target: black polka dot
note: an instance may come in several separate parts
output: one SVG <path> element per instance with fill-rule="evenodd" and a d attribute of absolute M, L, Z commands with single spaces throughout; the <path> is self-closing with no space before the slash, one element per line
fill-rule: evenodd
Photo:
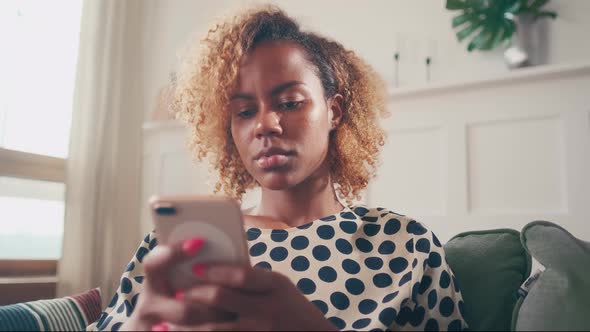
<path fill-rule="evenodd" d="M 352 253 L 353 249 L 352 244 L 346 240 L 342 239 L 338 239 L 335 244 L 336 244 L 336 246 L 337 250 L 343 254 L 348 254 Z"/>
<path fill-rule="evenodd" d="M 331 255 L 330 251 L 327 247 L 322 245 L 317 245 L 312 251 L 312 253 L 315 259 L 319 261 L 325 261 L 329 259 Z"/>
<path fill-rule="evenodd" d="M 414 239 L 410 239 L 405 243 L 405 247 L 408 253 L 414 253 Z"/>
<path fill-rule="evenodd" d="M 349 298 L 343 293 L 341 292 L 335 292 L 330 296 L 330 300 L 333 306 L 340 310 L 344 310 L 348 308 L 350 304 Z"/>
<path fill-rule="evenodd" d="M 98 325 L 97 323 L 97 328 L 100 330 L 104 330 L 110 323 L 113 318 L 113 316 L 108 316 L 108 318 L 106 313 L 104 313 L 105 315 L 102 322 L 99 321 Z M 107 319 L 104 319 L 105 318 Z"/>
<path fill-rule="evenodd" d="M 115 292 L 115 294 L 108 306 L 108 308 L 114 307 L 116 304 L 118 300 L 118 292 Z"/>
<path fill-rule="evenodd" d="M 385 241 L 383 241 L 378 248 L 378 252 L 383 255 L 387 255 L 392 254 L 395 250 L 396 248 L 394 242 L 387 240 Z"/>
<path fill-rule="evenodd" d="M 370 237 L 375 235 L 380 232 L 381 226 L 382 225 L 376 224 L 366 224 L 365 226 L 364 224 L 363 230 L 366 235 Z"/>
<path fill-rule="evenodd" d="M 278 230 L 272 230 L 271 235 L 271 239 L 276 242 L 282 242 L 286 240 L 288 236 L 288 232 L 284 230 L 280 230 L 280 229 Z"/>
<path fill-rule="evenodd" d="M 418 302 L 417 298 L 419 293 L 419 290 L 421 286 L 421 282 L 418 282 L 414 284 L 412 288 L 411 296 L 412 302 L 413 300 L 416 304 Z"/>
<path fill-rule="evenodd" d="M 288 255 L 288 251 L 286 248 L 282 247 L 275 247 L 270 251 L 270 255 L 271 259 L 278 262 L 286 259 Z"/>
<path fill-rule="evenodd" d="M 126 272 L 132 271 L 135 267 L 135 262 L 133 261 L 129 263 L 126 268 L 125 271 Z"/>
<path fill-rule="evenodd" d="M 365 289 L 365 287 L 364 283 L 360 280 L 356 278 L 350 278 L 345 282 L 345 286 L 348 292 L 354 295 L 359 295 L 363 293 Z"/>
<path fill-rule="evenodd" d="M 306 224 L 296 227 L 298 228 L 296 229 L 302 229 L 302 230 L 310 228 L 313 224 L 313 222 L 311 222 Z"/>
<path fill-rule="evenodd" d="M 314 282 L 310 279 L 306 278 L 303 278 L 298 281 L 297 286 L 301 291 L 302 293 L 306 295 L 313 294 L 316 290 L 316 286 Z"/>
<path fill-rule="evenodd" d="M 247 230 L 247 237 L 248 241 L 252 241 L 257 239 L 261 234 L 261 233 L 260 229 L 256 228 L 251 228 Z"/>
<path fill-rule="evenodd" d="M 296 250 L 302 250 L 308 247 L 309 243 L 309 241 L 307 237 L 303 236 L 295 236 L 291 241 L 291 247 Z"/>
<path fill-rule="evenodd" d="M 360 265 L 355 261 L 350 259 L 346 259 L 342 262 L 342 266 L 343 270 L 350 274 L 357 274 L 360 270 Z"/>
<path fill-rule="evenodd" d="M 125 308 L 125 303 L 121 303 L 117 309 L 116 312 L 120 314 L 124 312 Z"/>
<path fill-rule="evenodd" d="M 377 303 L 374 301 L 370 299 L 366 299 L 364 300 L 363 300 L 359 303 L 358 308 L 359 312 L 366 315 L 372 313 L 377 307 Z"/>
<path fill-rule="evenodd" d="M 399 231 L 401 227 L 401 223 L 398 219 L 394 218 L 390 218 L 386 223 L 384 227 L 384 233 L 388 235 L 392 235 L 395 234 Z"/>
<path fill-rule="evenodd" d="M 377 257 L 370 257 L 366 259 L 365 260 L 365 265 L 370 269 L 375 270 L 379 270 L 383 265 L 383 261 L 381 258 Z"/>
<path fill-rule="evenodd" d="M 395 292 L 389 294 L 384 297 L 382 301 L 383 303 L 387 303 L 393 300 L 399 293 L 399 291 L 395 291 Z"/>
<path fill-rule="evenodd" d="M 272 266 L 267 262 L 263 261 L 254 265 L 254 267 L 259 268 L 267 269 L 268 270 L 272 270 Z"/>
<path fill-rule="evenodd" d="M 439 307 L 441 315 L 445 317 L 450 317 L 454 311 L 454 304 L 453 300 L 449 297 L 448 296 L 443 298 L 440 302 Z"/>
<path fill-rule="evenodd" d="M 425 311 L 424 307 L 420 306 L 417 306 L 413 311 L 411 316 L 410 317 L 409 321 L 412 326 L 416 327 L 420 325 L 424 320 L 426 311 Z"/>
<path fill-rule="evenodd" d="M 357 219 L 355 215 L 351 212 L 342 212 L 341 211 L 340 216 L 345 219 L 349 219 L 353 220 Z"/>
<path fill-rule="evenodd" d="M 300 272 L 305 271 L 309 268 L 310 264 L 309 260 L 304 256 L 297 256 L 292 260 L 291 265 L 292 269 Z"/>
<path fill-rule="evenodd" d="M 401 257 L 397 257 L 397 258 L 392 259 L 389 264 L 390 270 L 394 273 L 400 273 L 404 271 L 408 266 L 408 262 L 405 258 Z"/>
<path fill-rule="evenodd" d="M 131 280 L 126 277 L 123 277 L 121 281 L 121 292 L 125 294 L 127 294 L 131 292 L 132 288 L 132 284 Z"/>
<path fill-rule="evenodd" d="M 342 230 L 343 231 L 348 234 L 354 234 L 357 230 L 357 225 L 355 222 L 347 221 L 341 221 L 339 225 Z"/>
<path fill-rule="evenodd" d="M 412 263 L 412 268 L 415 268 L 417 266 L 418 262 L 418 261 L 415 257 Z"/>
<path fill-rule="evenodd" d="M 397 314 L 396 310 L 393 308 L 386 308 L 382 311 L 381 311 L 378 317 L 380 322 L 388 328 L 392 325 L 396 318 Z"/>
<path fill-rule="evenodd" d="M 136 294 L 131 300 L 131 303 L 134 308 L 137 304 L 137 303 L 139 296 L 142 293 L 140 293 Z"/>
<path fill-rule="evenodd" d="M 141 264 L 145 256 L 146 255 L 150 252 L 149 251 L 148 249 L 144 247 L 140 247 L 137 252 L 136 255 L 137 260 L 138 260 Z"/>
<path fill-rule="evenodd" d="M 136 282 L 141 284 L 143 282 L 144 278 L 144 276 L 138 276 L 134 277 L 134 279 Z"/>
<path fill-rule="evenodd" d="M 427 331 L 437 332 L 439 331 L 439 327 L 438 322 L 434 319 L 432 318 L 427 321 L 427 322 L 424 329 Z"/>
<path fill-rule="evenodd" d="M 344 329 L 346 326 L 346 322 L 340 318 L 334 316 L 327 319 L 332 323 L 332 324 L 340 330 Z"/>
<path fill-rule="evenodd" d="M 430 291 L 428 295 L 428 306 L 429 310 L 431 310 L 436 306 L 437 300 L 437 294 L 436 289 L 434 289 Z"/>
<path fill-rule="evenodd" d="M 432 241 L 435 246 L 441 248 L 439 247 L 443 247 L 442 246 L 439 240 L 433 232 L 432 235 Z"/>
<path fill-rule="evenodd" d="M 360 216 L 364 216 L 365 214 L 369 212 L 369 210 L 363 207 L 356 207 L 354 210 L 355 213 Z"/>
<path fill-rule="evenodd" d="M 333 221 L 337 219 L 335 215 L 329 215 L 331 216 L 327 216 L 319 219 L 322 221 Z"/>
<path fill-rule="evenodd" d="M 436 252 L 430 252 L 427 262 L 428 262 L 428 266 L 432 268 L 437 268 L 441 266 L 442 262 L 442 260 L 441 255 Z"/>
<path fill-rule="evenodd" d="M 399 287 L 403 286 L 406 283 L 410 281 L 411 281 L 412 277 L 412 272 L 410 269 L 410 271 L 403 275 L 399 282 Z"/>
<path fill-rule="evenodd" d="M 423 225 L 413 220 L 409 222 L 406 227 L 406 231 L 411 234 L 418 235 L 422 235 L 426 233 L 428 231 L 422 226 Z"/>
<path fill-rule="evenodd" d="M 453 320 L 448 326 L 448 331 L 461 331 L 462 329 L 462 324 L 460 320 Z"/>
<path fill-rule="evenodd" d="M 380 288 L 384 288 L 390 286 L 392 283 L 392 277 L 385 273 L 378 273 L 380 274 L 376 274 L 373 278 L 373 282 L 376 287 Z"/>
<path fill-rule="evenodd" d="M 328 307 L 326 303 L 320 300 L 315 300 L 310 302 L 315 305 L 324 315 L 328 312 Z"/>
<path fill-rule="evenodd" d="M 408 322 L 412 313 L 411 309 L 403 304 L 403 302 L 402 301 L 402 306 L 399 313 L 396 318 L 396 323 L 400 326 L 405 326 Z"/>
<path fill-rule="evenodd" d="M 111 326 L 111 331 L 119 331 L 120 327 L 124 324 L 122 322 L 118 322 L 118 323 L 113 324 L 112 328 Z"/>
<path fill-rule="evenodd" d="M 157 238 L 153 238 L 149 243 L 149 249 L 152 250 L 157 246 Z"/>
<path fill-rule="evenodd" d="M 143 241 L 146 243 L 149 243 L 150 241 L 150 234 L 147 234 L 144 239 Z"/>
<path fill-rule="evenodd" d="M 419 252 L 426 253 L 430 252 L 430 242 L 428 239 L 422 238 L 416 242 L 416 250 Z"/>
<path fill-rule="evenodd" d="M 451 282 L 451 280 L 450 276 L 447 272 L 443 270 L 440 276 L 439 284 L 441 288 L 445 289 L 449 287 Z"/>
<path fill-rule="evenodd" d="M 320 238 L 326 240 L 328 240 L 334 237 L 335 232 L 332 226 L 328 225 L 324 225 L 317 228 L 317 233 Z"/>
<path fill-rule="evenodd" d="M 327 266 L 321 268 L 318 272 L 318 276 L 322 281 L 327 282 L 334 282 L 337 278 L 337 274 L 335 270 L 331 267 Z"/>
<path fill-rule="evenodd" d="M 367 217 L 363 217 L 360 219 L 366 222 L 369 222 L 373 223 L 377 222 L 378 218 L 379 217 L 375 217 L 365 216 Z"/>
<path fill-rule="evenodd" d="M 465 306 L 463 301 L 461 300 L 459 300 L 458 305 L 457 304 L 460 313 L 462 317 L 465 317 Z"/>
<path fill-rule="evenodd" d="M 267 249 L 266 243 L 261 242 L 254 244 L 249 251 L 250 255 L 254 257 L 259 256 L 265 253 Z"/>
<path fill-rule="evenodd" d="M 366 239 L 362 238 L 358 238 L 355 242 L 355 244 L 358 250 L 362 251 L 360 252 L 368 253 L 372 251 L 373 250 L 373 246 L 371 242 Z"/>
<path fill-rule="evenodd" d="M 362 329 L 366 327 L 370 324 L 371 320 L 372 319 L 366 318 L 362 319 L 360 319 L 355 321 L 352 325 L 353 328 L 356 329 Z"/>
<path fill-rule="evenodd" d="M 432 283 L 432 279 L 430 276 L 426 275 L 424 275 L 420 283 L 420 287 L 419 292 L 420 294 L 424 294 L 428 288 L 429 288 Z"/>
<path fill-rule="evenodd" d="M 457 280 L 455 276 L 453 274 L 452 278 L 454 289 L 455 287 L 455 292 L 459 292 L 460 290 L 460 288 Z"/>

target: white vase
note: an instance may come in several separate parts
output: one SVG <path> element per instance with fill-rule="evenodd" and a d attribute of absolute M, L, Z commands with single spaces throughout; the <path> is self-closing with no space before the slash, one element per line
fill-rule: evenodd
<path fill-rule="evenodd" d="M 533 14 L 522 14 L 515 18 L 516 31 L 512 38 L 511 46 L 504 53 L 505 60 L 509 68 L 517 68 L 521 67 L 542 65 L 547 63 L 549 44 L 547 19 L 543 19 L 535 20 Z"/>

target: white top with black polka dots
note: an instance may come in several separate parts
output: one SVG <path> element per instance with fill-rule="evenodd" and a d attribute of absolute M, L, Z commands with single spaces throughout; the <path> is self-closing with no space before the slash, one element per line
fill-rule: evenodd
<path fill-rule="evenodd" d="M 271 269 L 288 276 L 304 295 L 324 313 L 325 317 L 341 330 L 463 330 L 467 327 L 464 318 L 464 305 L 457 281 L 446 262 L 443 249 L 437 237 L 422 224 L 408 217 L 380 208 L 371 209 L 361 205 L 344 208 L 340 213 L 319 219 L 299 227 L 279 230 L 248 228 L 247 233 L 251 262 L 255 267 Z M 144 256 L 157 245 L 156 237 L 152 231 L 144 240 L 122 277 L 120 286 L 109 305 L 96 323 L 89 326 L 87 330 L 117 330 L 132 312 L 142 288 L 143 274 L 142 261 Z"/>

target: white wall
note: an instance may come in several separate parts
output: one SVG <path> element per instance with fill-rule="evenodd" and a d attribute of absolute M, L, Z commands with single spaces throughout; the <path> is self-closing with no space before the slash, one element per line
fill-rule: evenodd
<path fill-rule="evenodd" d="M 417 86 L 425 83 L 424 59 L 428 52 L 433 58 L 431 73 L 431 82 L 443 82 L 491 76 L 508 71 L 504 64 L 501 50 L 484 53 L 467 53 L 465 44 L 458 44 L 449 22 L 455 13 L 445 10 L 445 0 L 374 0 L 370 1 L 348 0 L 331 1 L 303 0 L 275 0 L 271 3 L 276 3 L 301 22 L 304 27 L 334 38 L 360 54 L 381 73 L 388 82 L 393 82 L 394 71 L 393 54 L 399 49 L 401 56 L 399 78 L 401 87 Z M 245 4 L 261 2 L 249 0 L 210 0 L 206 1 L 188 0 L 147 0 L 142 2 L 145 11 L 142 36 L 143 52 L 142 62 L 145 117 L 149 119 L 155 104 L 155 96 L 162 85 L 166 84 L 169 72 L 175 68 L 178 51 L 191 36 L 202 36 L 216 19 Z M 559 64 L 582 61 L 590 58 L 590 43 L 586 34 L 590 29 L 590 21 L 586 17 L 590 12 L 590 0 L 553 0 L 548 7 L 556 10 L 559 15 L 557 20 L 546 23 L 549 38 L 548 63 Z"/>

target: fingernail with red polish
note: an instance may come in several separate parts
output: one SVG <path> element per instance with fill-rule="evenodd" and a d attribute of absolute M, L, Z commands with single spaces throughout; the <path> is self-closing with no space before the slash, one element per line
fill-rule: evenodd
<path fill-rule="evenodd" d="M 195 276 L 199 277 L 203 277 L 205 274 L 206 268 L 205 264 L 197 264 L 193 266 L 192 271 Z"/>
<path fill-rule="evenodd" d="M 195 238 L 188 240 L 184 241 L 182 245 L 182 249 L 187 255 L 191 256 L 196 254 L 204 246 L 205 242 L 206 242 L 204 238 Z"/>
<path fill-rule="evenodd" d="M 167 324 L 163 322 L 161 323 L 159 323 L 152 326 L 151 331 L 158 332 L 165 332 L 169 331 L 169 328 Z"/>
<path fill-rule="evenodd" d="M 176 301 L 177 300 L 181 301 L 183 300 L 185 295 L 184 292 L 180 291 L 177 291 L 175 294 Z"/>

